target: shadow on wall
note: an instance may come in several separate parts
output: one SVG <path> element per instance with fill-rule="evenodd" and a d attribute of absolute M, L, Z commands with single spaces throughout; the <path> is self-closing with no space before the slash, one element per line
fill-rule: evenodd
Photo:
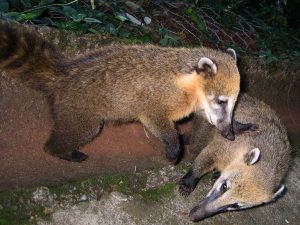
<path fill-rule="evenodd" d="M 239 67 L 242 79 L 241 86 L 241 90 L 248 93 L 250 95 L 262 100 L 271 106 L 277 113 L 287 128 L 291 141 L 300 142 L 300 66 L 290 63 L 284 63 L 278 64 L 271 68 L 268 68 L 258 60 L 248 57 L 244 57 L 240 60 Z"/>

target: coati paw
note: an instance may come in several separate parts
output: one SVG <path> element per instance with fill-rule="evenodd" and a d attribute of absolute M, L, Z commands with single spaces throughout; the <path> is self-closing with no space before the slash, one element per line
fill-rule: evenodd
<path fill-rule="evenodd" d="M 81 162 L 87 159 L 88 157 L 89 156 L 79 151 L 75 150 L 63 156 L 59 156 L 59 158 L 69 161 L 76 162 Z"/>
<path fill-rule="evenodd" d="M 255 124 L 251 124 L 251 127 L 247 130 L 243 132 L 249 135 L 255 135 L 259 133 L 260 133 L 260 131 L 259 126 Z"/>
<path fill-rule="evenodd" d="M 175 165 L 177 162 L 177 161 L 179 154 L 172 153 L 170 154 L 171 153 L 166 153 L 166 157 L 169 161 L 174 163 Z"/>
<path fill-rule="evenodd" d="M 168 148 L 167 146 L 166 153 L 166 157 L 167 159 L 175 164 L 177 163 L 178 158 L 180 154 L 180 150 L 178 149 L 179 150 L 175 150 L 172 148 Z"/>
<path fill-rule="evenodd" d="M 238 135 L 241 134 L 245 134 L 254 135 L 259 133 L 260 132 L 259 127 L 258 125 L 250 123 L 241 123 L 235 120 L 233 120 L 233 130 L 234 134 Z"/>
<path fill-rule="evenodd" d="M 188 197 L 188 196 L 194 189 L 183 184 L 182 183 L 179 187 L 179 190 L 178 190 L 180 194 L 184 197 Z"/>
<path fill-rule="evenodd" d="M 182 196 L 187 197 L 195 188 L 199 180 L 199 178 L 195 177 L 193 174 L 192 170 L 191 170 L 185 175 L 184 175 L 178 183 L 179 187 L 179 192 Z"/>

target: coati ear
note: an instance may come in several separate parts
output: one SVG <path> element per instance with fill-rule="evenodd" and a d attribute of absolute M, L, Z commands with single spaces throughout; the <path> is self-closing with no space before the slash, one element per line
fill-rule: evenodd
<path fill-rule="evenodd" d="M 285 185 L 281 184 L 280 188 L 273 194 L 272 199 L 273 200 L 275 200 L 282 196 L 285 192 L 286 190 Z"/>
<path fill-rule="evenodd" d="M 232 56 L 232 57 L 236 62 L 237 60 L 237 56 L 235 50 L 231 48 L 229 48 L 225 51 L 231 56 Z"/>
<path fill-rule="evenodd" d="M 286 189 L 285 185 L 281 184 L 280 188 L 273 194 L 271 199 L 267 201 L 263 202 L 266 203 L 268 203 L 276 201 L 276 200 L 282 196 L 283 196 L 284 192 L 285 194 Z"/>
<path fill-rule="evenodd" d="M 202 57 L 199 61 L 198 63 L 198 67 L 196 71 L 203 72 L 207 74 L 216 74 L 217 72 L 217 67 L 215 63 L 210 59 L 206 57 Z"/>
<path fill-rule="evenodd" d="M 245 155 L 244 160 L 247 165 L 252 165 L 256 163 L 259 159 L 260 154 L 260 150 L 257 148 L 255 148 L 251 150 Z"/>

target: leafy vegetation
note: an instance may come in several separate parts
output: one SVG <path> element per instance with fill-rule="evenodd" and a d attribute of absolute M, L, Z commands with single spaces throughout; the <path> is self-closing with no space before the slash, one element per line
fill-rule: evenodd
<path fill-rule="evenodd" d="M 266 59 L 267 64 L 283 59 L 295 59 L 300 57 L 300 20 L 297 14 L 300 6 L 300 0 L 277 1 L 273 0 L 224 0 L 203 1 L 195 0 L 173 1 L 162 0 L 152 1 L 134 1 L 116 0 L 112 1 L 96 0 L 0 0 L 0 19 L 10 21 L 16 21 L 21 23 L 40 24 L 78 32 L 99 34 L 103 32 L 126 39 L 134 43 L 143 43 L 152 42 L 167 46 L 192 45 L 201 45 L 219 48 L 235 47 L 241 53 L 253 54 Z"/>

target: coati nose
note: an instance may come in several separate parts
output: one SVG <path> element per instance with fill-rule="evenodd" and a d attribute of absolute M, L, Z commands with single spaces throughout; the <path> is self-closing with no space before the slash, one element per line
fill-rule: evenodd
<path fill-rule="evenodd" d="M 224 121 L 224 119 L 218 119 L 217 122 L 218 124 L 222 124 Z"/>
<path fill-rule="evenodd" d="M 231 129 L 230 130 L 229 132 L 225 138 L 229 140 L 234 141 L 235 139 L 234 133 L 233 133 Z"/>
<path fill-rule="evenodd" d="M 235 136 L 233 132 L 232 126 L 230 124 L 229 129 L 225 129 L 224 131 L 221 131 L 222 136 L 227 139 L 233 141 L 235 140 Z"/>

